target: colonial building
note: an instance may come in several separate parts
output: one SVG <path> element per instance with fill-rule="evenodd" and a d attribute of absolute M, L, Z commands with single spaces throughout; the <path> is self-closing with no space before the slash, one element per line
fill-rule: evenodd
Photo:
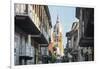
<path fill-rule="evenodd" d="M 83 61 L 89 61 L 94 60 L 94 8 L 84 8 L 80 7 L 82 8 L 77 7 L 76 10 L 76 16 L 79 20 L 79 45 L 81 49 L 81 54 Z"/>
<path fill-rule="evenodd" d="M 79 38 L 78 40 L 79 34 L 79 22 L 73 22 L 72 26 L 71 31 L 70 31 L 66 33 L 67 41 L 67 49 L 68 53 L 67 54 L 70 62 L 71 61 L 72 62 L 79 61 L 78 57 L 79 59 Z"/>
<path fill-rule="evenodd" d="M 62 43 L 62 28 L 61 24 L 59 20 L 59 17 L 57 15 L 57 19 L 56 24 L 55 24 L 53 29 L 51 33 L 51 43 L 49 45 L 49 52 L 51 55 L 50 54 L 51 58 L 51 62 L 53 63 L 62 61 L 61 60 L 61 59 L 64 54 L 64 49 Z M 60 60 L 60 61 L 56 61 L 59 60 Z"/>
<path fill-rule="evenodd" d="M 56 53 L 55 51 L 56 55 L 63 56 L 63 51 L 62 38 L 62 27 L 58 16 L 57 15 L 57 20 L 55 25 L 54 28 L 53 33 L 54 45 L 55 49 L 56 47 Z"/>
<path fill-rule="evenodd" d="M 80 22 L 74 22 L 72 25 L 71 31 L 70 31 L 66 33 L 67 39 L 67 46 L 65 50 L 65 54 L 67 55 L 66 57 L 68 58 L 69 62 L 72 61 L 70 62 L 79 61 L 90 61 L 94 60 L 94 9 L 92 8 L 81 8 L 77 7 L 76 10 L 76 16 L 79 21 Z M 66 52 L 67 50 L 67 54 Z"/>
<path fill-rule="evenodd" d="M 52 26 L 51 21 L 51 19 L 49 11 L 48 6 L 44 5 L 22 4 L 15 4 L 14 7 L 14 18 L 15 16 L 14 21 L 15 21 L 14 26 L 15 30 L 14 37 L 14 55 L 15 65 L 20 65 L 33 64 L 44 63 L 48 63 L 48 59 L 47 59 L 49 54 L 48 51 L 48 47 L 50 40 L 50 34 Z"/>

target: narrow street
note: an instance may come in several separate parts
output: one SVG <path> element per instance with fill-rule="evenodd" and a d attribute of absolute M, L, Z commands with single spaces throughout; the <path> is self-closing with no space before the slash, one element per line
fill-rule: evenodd
<path fill-rule="evenodd" d="M 63 6 L 45 5 L 29 4 L 25 4 L 15 3 L 14 6 L 14 28 L 15 26 L 14 33 L 14 64 L 17 65 L 25 65 L 38 64 L 42 64 L 59 63 L 75 62 L 90 61 L 94 61 L 94 8 L 77 7 Z"/>

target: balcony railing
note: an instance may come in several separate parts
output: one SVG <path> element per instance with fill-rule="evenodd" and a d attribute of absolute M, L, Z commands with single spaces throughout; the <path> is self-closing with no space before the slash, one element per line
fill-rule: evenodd
<path fill-rule="evenodd" d="M 33 57 L 34 57 L 34 48 L 31 46 L 25 45 L 27 46 L 22 46 L 20 50 L 20 56 Z"/>
<path fill-rule="evenodd" d="M 16 15 L 27 15 L 28 13 L 28 5 L 22 4 L 16 4 L 15 7 L 15 12 L 14 10 L 15 14 Z"/>

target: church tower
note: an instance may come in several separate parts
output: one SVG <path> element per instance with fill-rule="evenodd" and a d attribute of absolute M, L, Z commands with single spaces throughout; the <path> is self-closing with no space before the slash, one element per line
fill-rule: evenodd
<path fill-rule="evenodd" d="M 54 26 L 54 32 L 53 30 L 54 38 L 54 46 L 56 49 L 56 55 L 61 56 L 63 56 L 63 50 L 62 37 L 62 27 L 60 21 L 59 16 L 57 16 L 56 24 Z"/>

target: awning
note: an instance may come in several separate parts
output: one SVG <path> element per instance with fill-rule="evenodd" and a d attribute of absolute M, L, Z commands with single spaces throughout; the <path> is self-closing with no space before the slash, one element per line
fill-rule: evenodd
<path fill-rule="evenodd" d="M 15 18 L 15 28 L 16 30 L 16 26 L 17 26 L 22 29 L 25 33 L 30 34 L 39 34 L 40 32 L 37 27 L 36 27 L 34 23 L 29 17 L 29 16 L 20 15 L 16 15 Z M 19 32 L 19 31 L 18 30 L 18 32 Z"/>

